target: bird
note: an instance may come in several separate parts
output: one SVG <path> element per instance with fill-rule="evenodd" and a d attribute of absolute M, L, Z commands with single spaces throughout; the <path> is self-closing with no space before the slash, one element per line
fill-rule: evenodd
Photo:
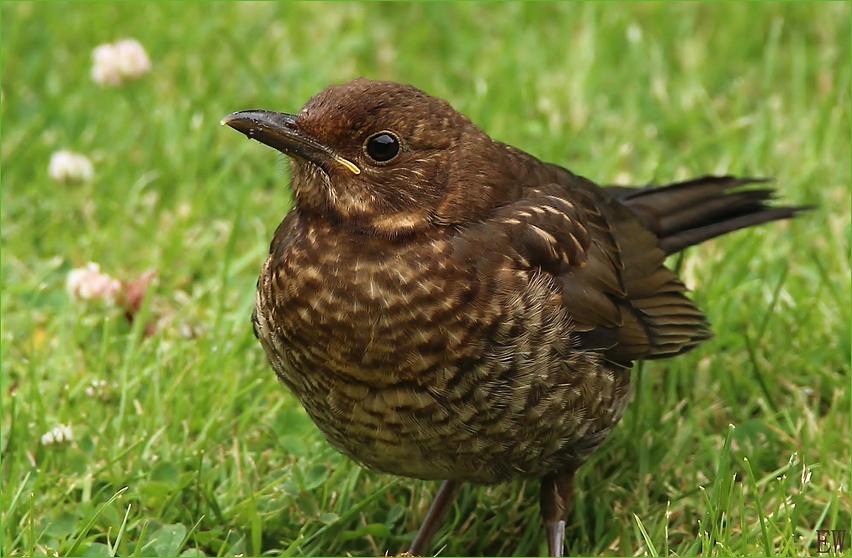
<path fill-rule="evenodd" d="M 562 556 L 575 472 L 618 423 L 631 396 L 630 370 L 635 361 L 671 358 L 686 353 L 713 336 L 706 317 L 689 298 L 687 286 L 664 263 L 668 256 L 723 234 L 795 215 L 809 206 L 772 206 L 773 190 L 760 178 L 709 175 L 661 186 L 604 186 L 494 139 L 448 103 L 408 84 L 360 78 L 321 90 L 295 114 L 259 109 L 237 111 L 220 122 L 290 158 L 289 187 L 295 200 L 272 237 L 269 253 L 259 276 L 251 325 L 277 377 L 295 396 L 333 447 L 370 470 L 409 478 L 443 481 L 407 553 L 424 556 L 462 483 L 495 484 L 518 478 L 540 479 L 540 506 L 548 555 Z"/>

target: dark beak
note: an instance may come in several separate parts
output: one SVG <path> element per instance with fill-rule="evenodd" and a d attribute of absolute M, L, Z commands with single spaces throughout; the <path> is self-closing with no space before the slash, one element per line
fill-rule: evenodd
<path fill-rule="evenodd" d="M 244 134 L 250 139 L 254 139 L 288 155 L 297 156 L 312 162 L 322 168 L 329 159 L 339 163 L 355 174 L 360 174 L 360 170 L 355 164 L 339 155 L 332 149 L 298 132 L 295 124 L 296 116 L 290 114 L 264 110 L 246 110 L 233 113 L 221 120 L 220 124 L 227 125 Z"/>

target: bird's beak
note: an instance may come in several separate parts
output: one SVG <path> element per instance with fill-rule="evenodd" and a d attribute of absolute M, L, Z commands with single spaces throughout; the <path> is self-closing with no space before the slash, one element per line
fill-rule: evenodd
<path fill-rule="evenodd" d="M 254 139 L 286 154 L 297 156 L 312 162 L 322 167 L 322 163 L 330 159 L 350 170 L 354 174 L 360 174 L 360 169 L 352 162 L 344 158 L 328 147 L 298 132 L 295 125 L 296 115 L 265 110 L 246 110 L 232 113 L 221 120 L 220 124 L 227 125 L 244 134 L 250 139 Z"/>

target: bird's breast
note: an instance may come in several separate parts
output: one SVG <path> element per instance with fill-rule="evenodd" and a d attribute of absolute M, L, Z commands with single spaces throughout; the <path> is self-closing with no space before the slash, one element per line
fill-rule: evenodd
<path fill-rule="evenodd" d="M 443 351 L 452 348 L 452 325 L 463 318 L 458 315 L 460 305 L 469 300 L 476 286 L 465 279 L 464 273 L 448 264 L 450 244 L 446 239 L 426 239 L 413 243 L 371 242 L 355 237 L 326 242 L 319 238 L 308 239 L 310 248 L 297 243 L 281 257 L 267 263 L 269 273 L 277 278 L 259 293 L 259 297 L 274 301 L 279 317 L 276 322 L 292 353 L 296 353 L 315 367 L 321 366 L 333 374 L 348 375 L 360 380 L 381 384 L 385 375 L 390 383 L 399 375 L 414 375 L 435 364 Z M 431 327 L 412 327 L 427 324 Z"/>
<path fill-rule="evenodd" d="M 286 245 L 274 246 L 259 280 L 256 309 L 257 333 L 279 378 L 291 389 L 332 444 L 372 469 L 419 478 L 460 478 L 490 483 L 517 474 L 534 474 L 577 458 L 572 442 L 599 428 L 590 423 L 586 393 L 604 386 L 592 402 L 596 405 L 621 392 L 610 373 L 571 351 L 570 324 L 547 275 L 516 270 L 497 261 L 483 274 L 482 266 L 490 254 L 458 256 L 452 236 L 422 235 L 409 242 L 371 239 L 307 230 L 288 235 Z M 576 376 L 575 369 L 588 366 L 587 374 Z"/>

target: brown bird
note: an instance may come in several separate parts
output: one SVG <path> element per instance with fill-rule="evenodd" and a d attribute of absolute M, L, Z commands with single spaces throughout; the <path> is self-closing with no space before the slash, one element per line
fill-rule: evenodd
<path fill-rule="evenodd" d="M 685 285 L 663 264 L 667 256 L 711 238 L 760 223 L 792 217 L 805 207 L 770 207 L 771 188 L 740 188 L 761 179 L 709 176 L 657 188 L 604 187 L 493 139 L 448 104 L 409 85 L 360 79 L 322 90 L 295 115 L 262 110 L 240 111 L 221 122 L 289 156 L 295 204 L 278 227 L 259 278 L 252 325 L 279 379 L 294 393 L 332 445 L 369 469 L 409 477 L 444 481 L 408 553 L 428 553 L 432 537 L 462 482 L 497 483 L 518 477 L 541 478 L 540 502 L 550 556 L 561 556 L 574 473 L 619 421 L 630 396 L 629 371 L 635 360 L 669 358 L 689 351 L 712 336 L 704 314 L 687 298 Z"/>

